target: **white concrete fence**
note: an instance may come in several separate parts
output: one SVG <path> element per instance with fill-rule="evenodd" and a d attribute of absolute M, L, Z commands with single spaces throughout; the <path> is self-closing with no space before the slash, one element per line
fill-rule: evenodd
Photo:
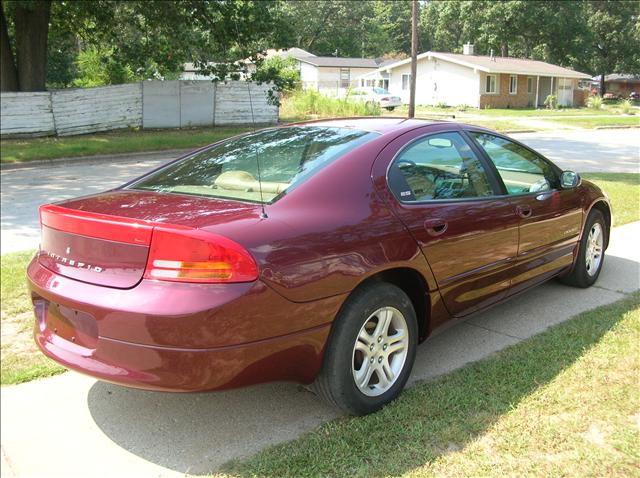
<path fill-rule="evenodd" d="M 253 122 L 261 124 L 278 122 L 278 107 L 268 103 L 267 96 L 268 85 L 234 81 L 223 83 L 215 83 L 205 80 L 181 80 L 177 81 L 147 81 L 136 83 L 93 88 L 56 90 L 48 92 L 0 93 L 0 136 L 5 137 L 44 136 L 66 136 L 133 127 L 152 128 L 172 128 L 196 126 L 216 126 L 252 123 L 251 105 L 253 108 Z M 249 87 L 251 95 L 251 104 L 249 100 Z"/>

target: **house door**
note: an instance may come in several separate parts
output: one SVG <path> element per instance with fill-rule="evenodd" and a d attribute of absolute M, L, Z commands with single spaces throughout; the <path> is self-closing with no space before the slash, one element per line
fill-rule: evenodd
<path fill-rule="evenodd" d="M 560 78 L 558 86 L 558 104 L 562 106 L 571 106 L 573 102 L 573 94 L 572 81 L 564 78 Z"/>

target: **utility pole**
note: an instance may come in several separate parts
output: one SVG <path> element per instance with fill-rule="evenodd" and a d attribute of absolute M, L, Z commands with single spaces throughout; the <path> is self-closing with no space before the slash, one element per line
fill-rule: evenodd
<path fill-rule="evenodd" d="M 408 115 L 409 119 L 415 117 L 416 82 L 417 70 L 417 28 L 418 0 L 412 0 L 412 18 L 411 23 L 412 27 L 411 44 L 411 64 L 410 87 L 410 99 Z"/>

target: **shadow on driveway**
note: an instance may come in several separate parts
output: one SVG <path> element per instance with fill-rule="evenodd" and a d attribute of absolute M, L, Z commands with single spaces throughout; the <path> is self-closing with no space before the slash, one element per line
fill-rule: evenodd
<path fill-rule="evenodd" d="M 90 413 L 97 426 L 119 446 L 146 460 L 178 472 L 196 474 L 209 473 L 228 461 L 250 455 L 268 446 L 290 440 L 339 415 L 302 387 L 294 384 L 270 384 L 217 393 L 179 394 L 140 391 L 97 381 L 89 391 L 87 400 Z M 428 380 L 461 367 L 534 335 L 579 313 L 624 297 L 619 291 L 600 288 L 576 289 L 551 281 L 492 309 L 458 324 L 430 339 L 419 348 L 411 382 Z M 614 322 L 602 327 L 587 343 L 569 347 L 559 362 L 550 362 L 544 351 L 537 351 L 539 361 L 547 366 L 523 372 L 524 383 L 515 389 L 498 384 L 485 383 L 492 402 L 504 404 L 504 413 L 538 387 L 547 383 L 582 354 L 585 348 L 598 341 Z M 626 278 L 638 272 L 638 262 L 609 255 L 602 277 L 603 286 L 607 285 L 617 271 L 625 271 Z M 474 384 L 460 383 L 456 394 L 464 394 L 466 389 L 473 390 Z M 460 426 L 454 422 L 470 418 L 464 415 L 452 418 L 452 426 Z M 481 434 L 491 423 L 486 423 L 483 429 L 475 431 L 475 435 Z M 638 284 L 627 284 L 633 290 Z"/>

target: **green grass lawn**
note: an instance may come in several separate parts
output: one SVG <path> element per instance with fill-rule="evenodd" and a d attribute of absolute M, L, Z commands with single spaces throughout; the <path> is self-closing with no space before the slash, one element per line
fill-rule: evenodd
<path fill-rule="evenodd" d="M 482 109 L 467 107 L 439 107 L 424 105 L 416 105 L 416 115 L 434 113 L 439 114 L 476 115 L 490 117 L 520 117 L 525 118 L 530 117 L 579 116 L 606 115 L 616 115 L 621 113 L 618 102 L 614 104 L 605 104 L 601 109 L 593 109 L 585 107 L 577 108 L 546 109 L 524 108 L 490 108 Z M 398 114 L 406 114 L 408 110 L 408 106 L 404 105 L 393 111 Z"/>
<path fill-rule="evenodd" d="M 618 226 L 640 220 L 640 174 L 628 173 L 582 173 L 581 176 L 586 179 L 593 182 L 603 189 L 609 197 L 611 203 L 613 218 L 613 225 Z"/>
<path fill-rule="evenodd" d="M 379 412 L 365 417 L 344 417 L 328 423 L 294 441 L 264 451 L 245 461 L 229 464 L 220 476 L 247 477 L 317 477 L 340 476 L 366 477 L 403 476 L 409 477 L 518 476 L 552 477 L 561 476 L 638 476 L 640 457 L 640 391 L 638 385 L 640 370 L 640 292 L 615 303 L 584 313 L 543 333 L 447 375 L 405 391 L 400 398 Z"/>
<path fill-rule="evenodd" d="M 459 118 L 457 120 L 463 123 L 474 125 L 486 128 L 499 132 L 505 133 L 523 131 L 530 131 L 536 129 L 525 125 L 520 124 L 516 122 L 504 120 L 482 120 Z"/>
<path fill-rule="evenodd" d="M 34 317 L 25 282 L 25 267 L 33 255 L 33 251 L 26 251 L 17 253 L 3 254 L 0 259 L 0 314 L 2 338 L 0 368 L 0 384 L 4 385 L 19 383 L 61 372 L 65 369 L 47 358 L 39 352 L 31 336 L 34 322 Z"/>
<path fill-rule="evenodd" d="M 640 127 L 640 115 L 636 115 L 632 116 L 607 117 L 601 118 L 563 118 L 555 119 L 554 122 L 581 128 L 592 129 L 597 127 L 616 126 Z"/>
<path fill-rule="evenodd" d="M 173 149 L 184 149 L 201 147 L 228 137 L 251 130 L 251 127 L 229 127 L 153 130 L 125 130 L 68 137 L 60 137 L 1 140 L 0 145 L 0 159 L 2 163 L 12 163 L 43 159 L 137 152 Z"/>

